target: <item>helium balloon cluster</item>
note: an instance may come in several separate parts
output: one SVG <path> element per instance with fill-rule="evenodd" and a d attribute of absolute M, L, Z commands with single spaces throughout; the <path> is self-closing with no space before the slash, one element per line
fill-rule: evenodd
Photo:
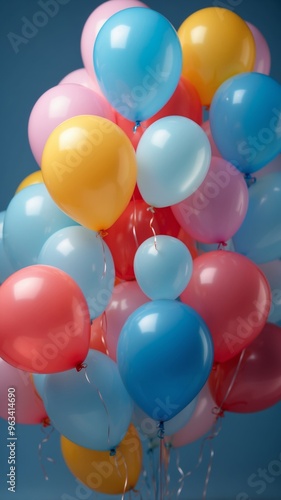
<path fill-rule="evenodd" d="M 200 10 L 185 18 L 177 32 L 167 18 L 137 0 L 109 0 L 95 9 L 86 22 L 81 37 L 81 51 L 84 67 L 70 73 L 35 102 L 28 123 L 29 144 L 40 169 L 23 180 L 0 219 L 0 344 L 1 398 L 4 402 L 8 381 L 21 389 L 17 418 L 22 423 L 43 423 L 47 418 L 61 435 L 61 452 L 71 472 L 89 487 L 102 493 L 121 494 L 136 487 L 142 465 L 141 431 L 150 440 L 166 432 L 172 447 L 184 446 L 206 434 L 220 413 L 229 411 L 243 413 L 266 409 L 281 400 L 281 302 L 280 298 L 281 258 L 281 85 L 270 76 L 270 52 L 266 41 L 257 28 L 227 9 L 212 7 Z M 103 474 L 94 473 L 102 467 Z"/>

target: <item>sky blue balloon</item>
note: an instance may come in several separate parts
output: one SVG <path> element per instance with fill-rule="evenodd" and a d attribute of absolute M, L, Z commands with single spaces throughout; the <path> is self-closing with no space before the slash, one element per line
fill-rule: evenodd
<path fill-rule="evenodd" d="M 38 183 L 27 187 L 16 194 L 10 202 L 6 211 L 4 223 L 3 234 L 5 248 L 13 267 L 18 270 L 27 266 L 37 264 L 40 251 L 47 239 L 54 233 L 60 229 L 67 226 L 77 225 L 77 223 L 62 212 L 52 199 L 43 183 Z"/>
<path fill-rule="evenodd" d="M 72 441 L 84 447 L 96 450 L 107 450 L 114 449 L 121 441 L 126 433 L 132 417 L 133 404 L 122 382 L 118 369 L 117 364 L 104 354 L 95 350 L 90 350 L 85 361 L 87 367 L 79 372 L 75 369 L 46 376 L 43 399 L 47 413 L 53 425 L 59 432 Z"/>
<path fill-rule="evenodd" d="M 158 422 L 170 420 L 188 405 L 200 391 L 209 376 L 213 361 L 213 345 L 210 333 L 203 319 L 190 307 L 180 302 L 172 300 L 157 300 L 147 303 L 135 310 L 127 320 L 121 332 L 118 343 L 117 352 L 118 367 L 125 386 L 135 403 L 152 418 Z"/>
<path fill-rule="evenodd" d="M 15 272 L 15 271 L 11 263 L 6 250 L 4 246 L 3 235 L 3 230 L 5 214 L 5 211 L 1 211 L 3 212 L 0 212 L 0 284 L 4 282 L 9 276 Z"/>
<path fill-rule="evenodd" d="M 270 286 L 271 292 L 271 307 L 269 315 L 267 321 L 278 325 L 281 320 L 281 260 L 277 260 L 258 265 L 259 267 L 264 274 Z"/>
<path fill-rule="evenodd" d="M 219 88 L 215 94 L 211 104 L 209 117 L 212 136 L 222 156 L 233 164 L 241 171 L 245 173 L 252 173 L 262 168 L 281 152 L 281 85 L 271 77 L 260 73 L 251 72 L 237 75 L 224 82 Z"/>
<path fill-rule="evenodd" d="M 112 106 L 122 115 L 129 120 L 138 122 L 148 119 L 161 109 L 171 97 L 178 84 L 182 69 L 182 49 L 176 31 L 169 21 L 161 14 L 153 10 L 140 7 L 121 10 L 109 18 L 100 29 L 95 42 L 93 55 L 95 71 L 99 84 L 105 96 Z"/>
<path fill-rule="evenodd" d="M 84 294 L 87 301 L 91 317 L 93 319 L 99 316 L 106 308 L 111 298 L 115 280 L 115 271 L 113 259 L 110 251 L 107 245 L 97 233 L 80 226 L 73 226 L 64 228 L 53 234 L 46 242 L 42 248 L 38 258 L 38 264 L 55 266 L 69 274 L 76 282 L 80 287 Z"/>
<path fill-rule="evenodd" d="M 44 395 L 44 386 L 46 379 L 47 374 L 41 374 L 33 373 L 32 376 L 33 381 L 35 388 L 37 392 L 43 401 Z"/>
<path fill-rule="evenodd" d="M 155 238 L 151 237 L 144 241 L 139 247 L 135 255 L 134 262 L 134 270 L 136 279 L 141 289 L 147 296 L 153 300 L 158 299 L 169 299 L 173 300 L 180 296 L 180 295 L 186 287 L 191 277 L 193 267 L 193 263 L 191 255 L 185 244 L 176 238 L 165 235 L 160 235 Z"/>
<path fill-rule="evenodd" d="M 244 255 L 258 264 L 268 262 L 277 259 L 281 257 L 281 172 L 270 174 L 260 179 L 249 188 L 249 204 L 246 216 L 241 226 L 237 232 L 232 238 L 235 249 L 235 251 Z"/>

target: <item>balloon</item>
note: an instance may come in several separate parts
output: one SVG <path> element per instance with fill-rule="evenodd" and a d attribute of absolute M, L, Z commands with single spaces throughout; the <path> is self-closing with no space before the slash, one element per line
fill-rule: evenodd
<path fill-rule="evenodd" d="M 3 234 L 3 239 L 6 252 L 15 270 L 31 265 L 37 264 L 40 251 L 47 239 L 53 234 L 60 229 L 69 226 L 75 226 L 78 224 L 62 212 L 52 199 L 43 183 L 38 183 L 27 187 L 16 194 L 10 202 L 7 208 L 4 221 Z"/>
<path fill-rule="evenodd" d="M 262 34 L 255 26 L 248 22 L 245 24 L 247 24 L 251 31 L 254 38 L 256 48 L 256 52 L 255 63 L 253 70 L 255 72 L 261 73 L 269 75 L 270 71 L 271 61 L 271 56 L 270 52 L 269 47 L 266 40 Z"/>
<path fill-rule="evenodd" d="M 255 44 L 253 36 L 250 29 L 241 17 L 227 9 L 215 7 L 209 7 L 198 11 L 186 18 L 178 30 L 178 34 L 182 48 L 183 54 L 183 75 L 191 81 L 197 90 L 204 106 L 209 106 L 216 91 L 225 80 L 236 74 L 253 70 L 255 59 Z"/>
<path fill-rule="evenodd" d="M 135 275 L 133 265 L 135 254 L 139 246 L 148 238 L 153 234 L 152 226 L 157 234 L 162 234 L 177 237 L 181 228 L 173 215 L 170 207 L 158 209 L 153 213 L 149 210 L 149 206 L 142 200 L 131 200 L 127 207 L 115 223 L 109 230 L 104 239 L 108 246 L 112 254 L 114 260 L 116 275 L 121 278 L 127 280 L 135 280 Z"/>
<path fill-rule="evenodd" d="M 75 443 L 90 449 L 101 450 L 110 450 L 115 448 L 125 436 L 132 416 L 132 402 L 121 380 L 116 363 L 100 351 L 90 350 L 85 361 L 86 368 L 80 371 L 71 370 L 58 374 L 47 375 L 44 387 L 44 401 L 47 412 L 55 428 L 62 434 Z"/>
<path fill-rule="evenodd" d="M 259 171 L 255 172 L 254 177 L 258 180 L 267 175 L 271 173 L 281 172 L 281 154 L 278 154 L 275 158 L 261 169 Z"/>
<path fill-rule="evenodd" d="M 95 42 L 93 56 L 96 76 L 103 93 L 111 105 L 122 115 L 129 120 L 137 122 L 146 120 L 158 112 L 167 102 L 175 91 L 180 78 L 182 66 L 182 54 L 179 40 L 175 30 L 168 20 L 161 14 L 153 10 L 140 7 L 121 10 L 109 18 L 100 29 Z"/>
<path fill-rule="evenodd" d="M 176 448 L 184 446 L 193 442 L 200 438 L 209 431 L 214 424 L 216 419 L 216 416 L 213 411 L 216 406 L 209 389 L 208 381 L 198 395 L 195 409 L 190 419 L 185 426 L 176 432 L 174 434 L 169 442 L 171 442 L 172 446 Z"/>
<path fill-rule="evenodd" d="M 232 165 L 221 158 L 212 157 L 210 167 L 204 181 L 194 193 L 180 203 L 173 206 L 172 210 L 177 220 L 184 230 L 190 234 L 194 239 L 206 243 L 224 242 L 231 238 L 237 231 L 241 225 L 246 215 L 249 198 L 247 185 L 242 174 Z"/>
<path fill-rule="evenodd" d="M 200 126 L 188 118 L 177 116 L 163 118 L 152 124 L 144 133 L 140 140 L 136 153 L 138 168 L 137 183 L 143 199 L 149 204 L 155 207 L 164 207 L 178 203 L 188 197 L 200 186 L 207 174 L 211 159 L 211 148 L 206 135 Z"/>
<path fill-rule="evenodd" d="M 110 107 L 104 98 L 92 90 L 81 85 L 73 84 L 60 84 L 50 89 L 46 92 L 38 99 L 33 108 L 30 115 L 28 125 L 28 136 L 31 149 L 34 156 L 38 164 L 41 165 L 43 151 L 47 140 L 53 130 L 60 124 L 66 120 L 79 115 L 95 115 L 114 120 L 114 116 Z"/>
<path fill-rule="evenodd" d="M 34 388 L 37 394 L 41 399 L 43 402 L 44 392 L 44 386 L 47 374 L 40 374 L 32 373 L 34 374 L 30 374 L 31 379 L 34 386 Z"/>
<path fill-rule="evenodd" d="M 159 299 L 176 299 L 183 291 L 186 287 L 191 277 L 193 264 L 191 255 L 186 246 L 181 241 L 176 238 L 164 235 L 154 237 L 150 237 L 142 243 L 135 254 L 134 263 L 134 269 L 137 281 L 140 287 L 147 296 L 152 300 Z"/>
<path fill-rule="evenodd" d="M 273 159 L 281 150 L 281 85 L 269 76 L 258 73 L 246 73 L 229 79 L 219 87 L 212 101 L 209 117 L 213 138 L 222 156 L 233 164 L 244 173 L 250 174 L 260 169 Z"/>
<path fill-rule="evenodd" d="M 42 402 L 36 393 L 31 379 L 31 375 L 10 365 L 0 358 L 0 397 L 1 401 L 0 410 L 0 417 L 8 421 L 8 425 L 13 427 L 13 421 L 17 424 L 42 424 L 47 417 L 46 411 Z"/>
<path fill-rule="evenodd" d="M 203 254 L 193 261 L 194 268 L 190 282 L 180 297 L 182 301 L 195 309 L 205 321 L 211 333 L 214 344 L 214 358 L 216 362 L 224 362 L 232 358 L 250 344 L 261 331 L 267 319 L 271 304 L 271 300 L 269 284 L 261 271 L 252 261 L 241 255 L 228 251 L 219 250 Z"/>
<path fill-rule="evenodd" d="M 212 156 L 219 157 L 221 157 L 221 155 L 213 139 L 210 127 L 210 124 L 209 119 L 202 124 L 202 127 L 207 136 L 210 143 L 211 148 L 211 152 Z"/>
<path fill-rule="evenodd" d="M 43 183 L 44 182 L 43 179 L 42 172 L 39 170 L 30 174 L 26 177 L 23 180 L 19 185 L 16 190 L 15 194 L 16 194 L 23 189 L 28 186 L 39 183 Z"/>
<path fill-rule="evenodd" d="M 134 131 L 134 123 L 128 120 L 118 113 L 116 113 L 116 122 L 128 136 L 134 147 L 136 149 L 140 139 L 146 129 L 153 123 L 161 118 L 172 115 L 180 115 L 191 119 L 200 125 L 202 124 L 202 105 L 198 93 L 192 84 L 185 78 L 181 77 L 177 87 L 171 98 L 169 100 L 158 112 L 149 119 L 142 122 L 138 128 Z"/>
<path fill-rule="evenodd" d="M 114 286 L 115 274 L 113 259 L 108 247 L 99 234 L 80 226 L 74 226 L 62 229 L 51 236 L 46 242 L 42 248 L 38 258 L 38 264 L 54 266 L 62 270 L 70 275 L 80 287 L 87 301 L 91 319 L 94 319 L 104 311 L 110 300 Z"/>
<path fill-rule="evenodd" d="M 233 237 L 234 246 L 236 251 L 246 256 L 258 264 L 271 261 L 281 257 L 281 223 L 280 219 L 281 201 L 281 172 L 270 174 L 262 178 L 249 188 L 249 205 L 246 217 L 242 225 Z"/>
<path fill-rule="evenodd" d="M 97 350 L 105 354 L 108 354 L 108 350 L 106 345 L 105 336 L 106 335 L 105 328 L 104 314 L 102 314 L 102 315 L 94 319 L 91 324 L 91 331 L 90 348 L 96 350 Z"/>
<path fill-rule="evenodd" d="M 114 288 L 111 300 L 105 312 L 104 322 L 105 334 L 105 339 L 109 356 L 116 362 L 116 355 L 117 345 L 120 333 L 126 321 L 129 317 L 137 308 L 146 303 L 150 300 L 143 292 L 136 281 L 131 281 L 118 284 Z"/>
<path fill-rule="evenodd" d="M 117 220 L 128 204 L 132 195 L 136 182 L 136 161 L 134 149 L 126 135 L 117 125 L 106 119 L 95 116 L 80 116 L 67 120 L 56 128 L 47 141 L 42 158 L 42 170 L 45 183 L 52 197 L 59 207 L 84 226 L 90 229 L 98 231 L 107 229 Z"/>
<path fill-rule="evenodd" d="M 61 435 L 61 449 L 63 457 L 67 466 L 76 478 L 90 488 L 98 492 L 112 495 L 115 494 L 122 494 L 133 489 L 136 485 L 142 468 L 142 448 L 139 436 L 133 425 L 131 424 L 125 436 L 113 456 L 108 452 L 92 450 L 78 445 L 72 442 L 65 437 Z"/>
<path fill-rule="evenodd" d="M 5 215 L 6 211 L 2 211 L 1 213 L 0 211 L 0 284 L 4 282 L 10 275 L 14 273 L 15 270 L 11 263 L 4 244 L 3 235 L 3 230 Z"/>
<path fill-rule="evenodd" d="M 198 252 L 196 246 L 196 242 L 192 239 L 190 235 L 185 232 L 181 227 L 178 235 L 178 239 L 184 243 L 188 249 L 191 255 L 193 260 L 198 256 Z"/>
<path fill-rule="evenodd" d="M 0 355 L 5 361 L 18 368 L 35 373 L 50 373 L 64 371 L 79 366 L 84 360 L 89 349 L 90 331 L 90 319 L 87 305 L 81 290 L 71 277 L 61 270 L 48 266 L 35 265 L 27 267 L 16 272 L 3 283 L 0 288 Z"/>
<path fill-rule="evenodd" d="M 140 307 L 130 316 L 123 327 L 118 341 L 117 356 L 118 367 L 125 386 L 135 403 L 153 419 L 162 422 L 169 420 L 175 416 L 189 404 L 199 392 L 208 378 L 213 363 L 213 350 L 212 341 L 207 326 L 199 315 L 192 309 L 181 302 L 170 300 L 155 300 Z"/>
<path fill-rule="evenodd" d="M 100 88 L 97 82 L 94 78 L 91 78 L 91 77 L 85 68 L 81 68 L 76 70 L 75 70 L 65 76 L 59 83 L 59 85 L 64 84 L 78 84 L 88 88 L 92 90 L 98 94 L 102 95 Z"/>
<path fill-rule="evenodd" d="M 281 366 L 280 362 L 281 350 L 281 328 L 268 322 L 261 333 L 245 350 L 243 355 L 239 355 L 225 363 L 219 364 L 215 367 L 210 377 L 209 382 L 211 392 L 218 405 L 225 411 L 229 411 L 237 413 L 246 413 L 257 412 L 268 408 L 281 401 Z M 231 391 L 229 389 L 231 383 Z"/>
<path fill-rule="evenodd" d="M 264 274 L 270 286 L 271 290 L 271 294 L 272 300 L 270 312 L 268 318 L 268 322 L 278 324 L 281 320 L 281 292 L 280 288 L 281 280 L 281 260 L 277 260 L 269 262 L 262 264 L 260 264 L 259 267 Z"/>

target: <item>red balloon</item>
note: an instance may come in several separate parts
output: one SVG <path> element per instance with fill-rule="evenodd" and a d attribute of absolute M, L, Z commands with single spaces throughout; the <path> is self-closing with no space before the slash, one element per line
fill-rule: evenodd
<path fill-rule="evenodd" d="M 272 406 L 281 400 L 281 328 L 273 324 L 267 323 L 259 336 L 245 349 L 244 354 L 240 354 L 226 363 L 218 364 L 211 373 L 209 380 L 209 384 L 211 392 L 218 406 L 224 410 L 239 413 L 249 413 L 263 410 Z M 241 363 L 239 363 L 241 356 Z"/>
<path fill-rule="evenodd" d="M 90 339 L 90 318 L 87 303 L 81 290 L 74 280 L 66 273 L 54 267 L 39 265 L 34 265 L 22 269 L 16 272 L 5 281 L 0 288 L 0 355 L 6 362 L 20 369 L 34 373 L 51 373 L 64 371 L 81 365 L 87 355 Z"/>
<path fill-rule="evenodd" d="M 142 122 L 134 133 L 134 123 L 128 120 L 118 113 L 116 113 L 116 123 L 127 134 L 135 149 L 136 149 L 140 139 L 145 130 L 153 123 L 161 118 L 168 116 L 177 115 L 191 119 L 200 125 L 202 124 L 202 104 L 198 93 L 193 84 L 183 77 L 181 77 L 174 93 L 170 99 L 161 110 L 148 120 Z"/>
<path fill-rule="evenodd" d="M 205 321 L 211 333 L 214 344 L 214 361 L 219 362 L 224 362 L 234 357 L 253 341 L 261 331 L 267 319 L 271 305 L 271 294 L 269 284 L 260 269 L 249 259 L 237 253 L 219 250 L 204 254 L 195 259 L 192 277 L 187 287 L 181 295 L 181 300 L 196 310 Z"/>
<path fill-rule="evenodd" d="M 105 334 L 105 323 L 104 312 L 102 315 L 98 317 L 93 320 L 91 325 L 91 329 L 90 348 L 96 350 L 97 350 L 105 354 L 107 354 L 108 353 L 105 339 L 106 332 Z"/>
<path fill-rule="evenodd" d="M 108 246 L 112 254 L 115 266 L 116 276 L 126 281 L 135 280 L 135 276 L 133 266 L 134 257 L 138 248 L 145 240 L 153 235 L 150 223 L 153 217 L 151 225 L 154 229 L 156 234 L 167 235 L 176 237 L 180 231 L 180 227 L 172 213 L 170 207 L 160 208 L 156 209 L 154 214 L 148 210 L 149 206 L 142 200 L 135 200 L 130 202 L 126 209 L 114 224 L 109 228 L 108 233 L 104 239 Z"/>

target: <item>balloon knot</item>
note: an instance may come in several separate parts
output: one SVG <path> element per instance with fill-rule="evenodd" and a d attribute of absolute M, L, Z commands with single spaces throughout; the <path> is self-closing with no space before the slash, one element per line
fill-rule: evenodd
<path fill-rule="evenodd" d="M 114 448 L 113 447 L 110 451 L 110 456 L 115 456 L 116 454 L 116 449 Z"/>
<path fill-rule="evenodd" d="M 218 243 L 218 250 L 223 250 L 227 245 L 227 243 L 223 241 L 222 241 Z"/>
<path fill-rule="evenodd" d="M 87 364 L 85 363 L 79 363 L 76 367 L 77 372 L 79 372 L 83 369 L 86 369 L 87 368 Z"/>
<path fill-rule="evenodd" d="M 148 208 L 147 206 L 147 211 L 149 211 L 154 214 L 155 212 L 155 208 L 151 206 L 149 206 Z"/>
<path fill-rule="evenodd" d="M 104 230 L 99 230 L 101 231 L 98 231 L 96 236 L 98 237 L 98 236 L 102 238 L 106 237 L 108 234 L 108 232 Z"/>
<path fill-rule="evenodd" d="M 133 128 L 133 133 L 135 134 L 137 130 L 140 126 L 141 123 L 140 120 L 136 120 L 135 124 Z"/>
<path fill-rule="evenodd" d="M 162 421 L 160 421 L 158 426 L 158 430 L 157 435 L 159 439 L 164 439 L 164 433 L 165 435 L 164 428 L 164 422 Z"/>
<path fill-rule="evenodd" d="M 248 188 L 252 185 L 256 183 L 256 177 L 253 177 L 252 174 L 248 173 L 245 173 L 244 176 L 244 178 L 248 187 Z"/>
<path fill-rule="evenodd" d="M 51 424 L 50 418 L 49 417 L 45 417 L 42 421 L 42 426 L 45 428 L 50 426 Z"/>
<path fill-rule="evenodd" d="M 218 407 L 214 407 L 212 410 L 212 414 L 213 414 L 218 418 L 216 419 L 220 418 L 223 418 L 224 416 L 224 411 L 223 409 Z"/>

